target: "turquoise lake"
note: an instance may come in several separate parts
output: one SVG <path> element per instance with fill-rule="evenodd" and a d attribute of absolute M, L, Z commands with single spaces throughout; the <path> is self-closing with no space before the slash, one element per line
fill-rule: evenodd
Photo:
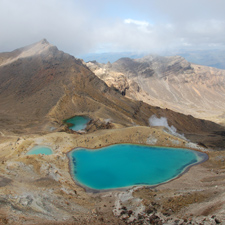
<path fill-rule="evenodd" d="M 90 118 L 83 116 L 77 116 L 73 117 L 67 120 L 64 121 L 69 124 L 74 124 L 71 126 L 69 126 L 69 128 L 75 131 L 77 131 L 85 129 L 87 124 L 90 120 Z"/>
<path fill-rule="evenodd" d="M 68 156 L 70 160 L 70 165 L 72 176 L 77 183 L 86 188 L 99 190 L 103 190 L 128 187 L 139 185 L 157 185 L 165 182 L 177 177 L 188 169 L 189 167 L 204 161 L 208 158 L 207 154 L 195 151 L 184 149 L 167 148 L 159 147 L 152 147 L 140 145 L 126 144 L 120 144 L 116 145 L 112 145 L 98 150 L 92 150 L 81 148 L 77 148 L 68 153 Z"/>
<path fill-rule="evenodd" d="M 43 146 L 36 146 L 34 147 L 25 154 L 28 155 L 35 155 L 42 154 L 49 155 L 53 154 L 53 152 L 51 148 Z"/>

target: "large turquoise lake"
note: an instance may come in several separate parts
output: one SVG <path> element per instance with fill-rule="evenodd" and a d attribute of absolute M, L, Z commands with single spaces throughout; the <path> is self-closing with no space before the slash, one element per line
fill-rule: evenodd
<path fill-rule="evenodd" d="M 70 130 L 71 129 L 75 131 L 77 131 L 85 129 L 87 124 L 90 120 L 90 118 L 83 116 L 76 116 L 74 117 L 73 117 L 64 121 L 67 123 L 72 125 L 69 126 Z"/>
<path fill-rule="evenodd" d="M 96 150 L 92 150 L 81 148 L 76 148 L 68 154 L 72 176 L 77 183 L 89 189 L 103 190 L 128 187 L 138 185 L 157 185 L 165 182 L 177 177 L 188 169 L 189 167 L 204 161 L 208 158 L 207 154 L 195 151 L 184 149 L 167 148 L 128 144 L 118 144 Z"/>

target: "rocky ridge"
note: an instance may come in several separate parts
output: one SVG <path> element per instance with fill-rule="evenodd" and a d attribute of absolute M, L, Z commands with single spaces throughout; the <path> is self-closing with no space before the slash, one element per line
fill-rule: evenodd
<path fill-rule="evenodd" d="M 207 133 L 212 134 L 211 138 L 202 141 L 206 145 L 211 146 L 211 139 L 215 138 L 215 132 L 219 132 L 224 129 L 220 126 L 206 121 L 202 121 L 170 110 L 151 106 L 143 102 L 131 100 L 125 97 L 116 89 L 108 86 L 84 65 L 81 60 L 77 59 L 70 55 L 58 50 L 57 47 L 50 45 L 45 39 L 37 43 L 14 51 L 10 53 L 1 53 L 0 56 L 2 63 L 0 67 L 0 98 L 1 138 L 6 134 L 48 132 L 52 129 L 59 129 L 63 124 L 63 120 L 76 115 L 87 115 L 94 120 L 99 119 L 102 121 L 109 120 L 116 126 L 149 125 L 149 118 L 154 114 L 159 117 L 167 117 L 169 125 L 175 126 L 180 133 L 184 133 L 192 140 L 192 135 L 197 132 L 200 136 Z M 218 147 L 223 143 L 216 141 Z M 10 60 L 11 63 L 4 64 Z"/>
<path fill-rule="evenodd" d="M 206 119 L 219 123 L 224 124 L 224 115 L 225 109 L 223 103 L 225 99 L 225 70 L 192 64 L 188 62 L 183 58 L 179 56 L 163 57 L 150 55 L 139 59 L 122 58 L 110 65 L 108 64 L 101 64 L 94 62 L 90 62 L 86 64 L 94 73 L 106 82 L 109 86 L 113 86 L 125 94 L 130 98 L 143 101 L 149 104 L 169 109 L 199 118 Z"/>

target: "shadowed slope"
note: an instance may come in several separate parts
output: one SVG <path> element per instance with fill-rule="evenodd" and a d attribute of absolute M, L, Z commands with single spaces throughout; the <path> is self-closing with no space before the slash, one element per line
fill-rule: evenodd
<path fill-rule="evenodd" d="M 71 56 L 60 51 L 56 47 L 49 45 L 47 42 L 43 41 L 36 44 L 20 49 L 8 54 L 11 57 L 7 57 L 3 60 L 5 53 L 1 54 L 2 64 L 0 67 L 0 89 L 1 111 L 2 118 L 16 118 L 20 121 L 28 121 L 32 123 L 35 121 L 41 122 L 50 112 L 50 117 L 57 120 L 61 120 L 76 114 L 84 113 L 95 112 L 101 109 L 103 104 L 107 107 L 113 107 L 119 113 L 129 114 L 132 110 L 132 102 L 131 106 L 127 104 L 125 99 L 121 99 L 121 96 L 108 88 L 106 84 L 97 77 L 78 60 Z M 35 54 L 26 54 L 26 52 L 33 53 Z M 36 51 L 39 47 L 40 51 Z M 26 49 L 25 54 L 23 49 Z M 125 109 L 127 107 L 130 109 Z"/>

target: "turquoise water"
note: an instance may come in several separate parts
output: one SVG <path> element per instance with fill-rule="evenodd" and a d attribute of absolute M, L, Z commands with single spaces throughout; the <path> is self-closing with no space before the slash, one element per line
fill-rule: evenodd
<path fill-rule="evenodd" d="M 204 153 L 194 151 L 185 149 L 180 149 L 156 147 L 152 147 L 139 145 L 123 144 L 118 145 L 114 145 L 97 150 L 91 150 L 80 148 L 75 149 L 68 154 L 70 160 L 70 164 L 72 175 L 75 181 L 87 188 L 101 190 L 127 187 L 137 185 L 156 185 L 167 181 L 176 177 L 185 171 L 189 166 L 202 162 L 209 157 Z"/>
<path fill-rule="evenodd" d="M 51 148 L 42 146 L 37 146 L 33 147 L 30 151 L 28 151 L 26 155 L 35 155 L 42 154 L 49 155 L 53 154 L 53 150 L 52 152 Z"/>
<path fill-rule="evenodd" d="M 69 127 L 71 129 L 75 131 L 77 131 L 85 129 L 85 128 L 87 124 L 90 120 L 90 118 L 83 116 L 76 116 L 67 120 L 65 120 L 66 123 L 73 124 L 73 125 Z"/>

